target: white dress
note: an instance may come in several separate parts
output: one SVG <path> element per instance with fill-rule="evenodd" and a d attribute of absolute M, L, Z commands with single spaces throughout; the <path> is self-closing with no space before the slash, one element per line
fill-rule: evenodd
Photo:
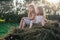
<path fill-rule="evenodd" d="M 36 16 L 35 21 L 35 23 L 39 23 L 42 22 L 43 18 L 43 16 L 38 15 L 40 16 Z"/>

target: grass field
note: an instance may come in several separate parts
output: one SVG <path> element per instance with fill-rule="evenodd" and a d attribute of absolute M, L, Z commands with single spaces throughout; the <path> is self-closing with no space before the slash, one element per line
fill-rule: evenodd
<path fill-rule="evenodd" d="M 18 27 L 19 23 L 0 23 L 0 38 L 4 38 L 5 35 L 6 37 L 9 33 L 11 29 L 12 30 L 17 27 Z"/>

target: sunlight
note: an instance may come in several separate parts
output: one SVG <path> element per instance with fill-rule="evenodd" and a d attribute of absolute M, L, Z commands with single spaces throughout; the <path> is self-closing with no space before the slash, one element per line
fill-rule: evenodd
<path fill-rule="evenodd" d="M 18 7 L 19 9 L 20 5 L 23 5 L 24 4 L 24 0 L 13 0 L 13 9 L 12 9 L 15 13 Z"/>
<path fill-rule="evenodd" d="M 20 3 L 24 4 L 24 0 L 13 0 L 13 5 L 16 6 L 16 3 Z"/>
<path fill-rule="evenodd" d="M 58 3 L 59 3 L 59 0 L 47 0 L 47 2 L 51 3 L 55 3 L 53 4 Z"/>

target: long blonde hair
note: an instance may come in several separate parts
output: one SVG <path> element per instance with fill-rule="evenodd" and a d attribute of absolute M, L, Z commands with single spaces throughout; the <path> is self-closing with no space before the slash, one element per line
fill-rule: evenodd
<path fill-rule="evenodd" d="M 32 12 L 28 12 L 30 14 L 29 17 L 31 14 L 32 13 L 35 15 L 36 14 L 34 5 L 33 6 L 32 4 L 28 6 L 34 9 L 33 10 Z M 30 10 L 29 9 L 29 11 L 30 11 Z"/>
<path fill-rule="evenodd" d="M 33 11 L 31 12 L 35 13 L 35 9 L 34 5 L 30 4 L 32 5 L 29 5 L 29 7 L 33 8 Z"/>

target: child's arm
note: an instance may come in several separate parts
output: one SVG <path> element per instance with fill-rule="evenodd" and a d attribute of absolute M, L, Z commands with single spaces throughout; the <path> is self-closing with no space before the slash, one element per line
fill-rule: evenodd
<path fill-rule="evenodd" d="M 32 19 L 35 19 L 35 14 L 31 14 L 33 15 L 28 19 L 34 20 Z"/>

